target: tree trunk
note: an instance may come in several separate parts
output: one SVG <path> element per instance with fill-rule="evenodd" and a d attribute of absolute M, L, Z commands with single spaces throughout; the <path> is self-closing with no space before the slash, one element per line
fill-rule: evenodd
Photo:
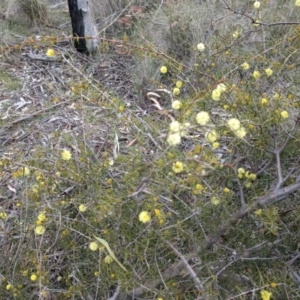
<path fill-rule="evenodd" d="M 96 37 L 97 35 L 96 25 L 95 25 L 93 16 L 92 11 L 91 2 L 88 0 L 68 0 L 69 9 L 69 13 L 71 18 L 72 27 L 74 39 L 74 45 L 78 52 L 84 53 L 88 55 L 96 51 L 97 47 Z"/>

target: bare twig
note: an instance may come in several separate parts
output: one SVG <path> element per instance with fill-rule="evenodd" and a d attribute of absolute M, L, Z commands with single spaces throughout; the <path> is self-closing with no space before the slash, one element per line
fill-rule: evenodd
<path fill-rule="evenodd" d="M 181 260 L 186 269 L 190 275 L 195 284 L 196 288 L 200 291 L 201 291 L 202 295 L 201 299 L 207 299 L 207 298 L 204 293 L 204 289 L 203 285 L 197 275 L 191 267 L 188 262 L 186 258 L 168 241 L 166 239 L 165 242 L 173 251 Z"/>

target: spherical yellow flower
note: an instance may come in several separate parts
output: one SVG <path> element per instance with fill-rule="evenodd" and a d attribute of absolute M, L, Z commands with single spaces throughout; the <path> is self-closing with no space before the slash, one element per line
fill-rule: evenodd
<path fill-rule="evenodd" d="M 250 67 L 248 63 L 246 62 L 245 62 L 241 65 L 244 70 L 248 70 Z"/>
<path fill-rule="evenodd" d="M 104 262 L 107 264 L 109 264 L 113 262 L 113 258 L 109 255 L 106 255 L 104 259 Z"/>
<path fill-rule="evenodd" d="M 5 220 L 6 220 L 7 216 L 6 212 L 2 211 L 0 211 L 0 219 Z"/>
<path fill-rule="evenodd" d="M 231 191 L 229 188 L 225 187 L 223 191 L 226 193 L 230 193 Z"/>
<path fill-rule="evenodd" d="M 241 178 L 243 177 L 246 172 L 244 168 L 240 167 L 242 168 L 238 168 L 237 172 L 238 170 L 238 177 Z"/>
<path fill-rule="evenodd" d="M 284 119 L 288 118 L 289 116 L 288 112 L 286 111 L 282 111 L 281 113 L 281 117 Z"/>
<path fill-rule="evenodd" d="M 261 290 L 260 292 L 261 296 L 261 299 L 264 300 L 270 300 L 272 295 L 273 294 L 265 290 Z"/>
<path fill-rule="evenodd" d="M 252 76 L 257 80 L 261 75 L 259 71 L 256 70 L 254 71 Z"/>
<path fill-rule="evenodd" d="M 274 282 L 273 282 L 269 285 L 273 288 L 274 288 L 278 285 Z"/>
<path fill-rule="evenodd" d="M 199 43 L 197 46 L 197 50 L 201 52 L 205 50 L 205 45 L 203 43 Z"/>
<path fill-rule="evenodd" d="M 43 222 L 47 220 L 47 218 L 44 212 L 43 212 L 39 214 L 37 218 L 39 221 Z"/>
<path fill-rule="evenodd" d="M 268 77 L 272 76 L 273 72 L 272 69 L 268 68 L 264 70 L 266 71 L 265 72 Z"/>
<path fill-rule="evenodd" d="M 10 290 L 12 287 L 12 285 L 11 284 L 7 284 L 6 286 L 6 290 Z"/>
<path fill-rule="evenodd" d="M 85 212 L 87 210 L 87 206 L 84 204 L 80 204 L 79 207 L 79 211 L 81 212 Z"/>
<path fill-rule="evenodd" d="M 211 199 L 211 203 L 216 206 L 220 204 L 220 200 L 216 197 L 214 195 Z"/>
<path fill-rule="evenodd" d="M 53 49 L 49 48 L 46 53 L 46 56 L 50 57 L 54 57 L 55 55 L 55 51 Z"/>
<path fill-rule="evenodd" d="M 99 244 L 96 242 L 91 242 L 89 245 L 89 249 L 92 251 L 97 251 L 99 247 Z"/>
<path fill-rule="evenodd" d="M 32 274 L 30 278 L 32 282 L 33 281 L 36 281 L 37 279 L 37 275 L 36 274 Z"/>
<path fill-rule="evenodd" d="M 172 102 L 172 108 L 175 110 L 179 110 L 182 106 L 182 102 L 178 100 L 176 100 Z"/>
<path fill-rule="evenodd" d="M 183 84 L 182 81 L 177 81 L 175 85 L 176 85 L 176 87 L 180 89 L 181 88 Z"/>
<path fill-rule="evenodd" d="M 43 235 L 45 232 L 46 228 L 44 226 L 40 225 L 39 227 L 38 225 L 35 229 L 35 233 L 38 235 Z"/>
<path fill-rule="evenodd" d="M 179 131 L 181 127 L 181 126 L 180 122 L 176 121 L 172 121 L 169 126 L 169 130 L 171 133 L 175 133 L 179 132 Z"/>
<path fill-rule="evenodd" d="M 261 100 L 261 104 L 264 105 L 265 105 L 269 102 L 268 101 L 266 98 L 262 98 Z"/>
<path fill-rule="evenodd" d="M 180 144 L 181 142 L 181 137 L 180 133 L 171 133 L 173 134 L 169 134 L 167 139 L 167 143 L 171 146 L 175 146 Z"/>
<path fill-rule="evenodd" d="M 215 101 L 219 101 L 221 96 L 221 91 L 218 89 L 214 89 L 212 92 L 212 99 Z"/>
<path fill-rule="evenodd" d="M 218 149 L 220 145 L 219 142 L 214 142 L 212 145 L 213 150 L 214 149 Z"/>
<path fill-rule="evenodd" d="M 256 215 L 257 217 L 261 217 L 262 215 L 262 209 L 257 209 L 259 210 L 256 210 L 253 212 L 255 216 Z"/>
<path fill-rule="evenodd" d="M 178 161 L 174 163 L 173 164 L 172 168 L 173 172 L 177 174 L 177 173 L 181 173 L 183 171 L 184 167 L 182 162 Z"/>
<path fill-rule="evenodd" d="M 196 116 L 196 121 L 199 125 L 203 126 L 208 124 L 210 121 L 210 117 L 208 113 L 204 111 L 199 112 Z"/>
<path fill-rule="evenodd" d="M 300 0 L 296 0 L 295 2 L 295 6 L 300 6 Z"/>
<path fill-rule="evenodd" d="M 64 160 L 70 160 L 72 156 L 72 155 L 70 151 L 66 149 L 64 149 L 61 153 L 61 158 Z"/>
<path fill-rule="evenodd" d="M 180 89 L 176 87 L 173 89 L 173 94 L 176 96 L 180 94 Z"/>
<path fill-rule="evenodd" d="M 151 218 L 151 217 L 150 213 L 146 211 L 142 211 L 139 215 L 139 221 L 143 223 L 147 223 L 150 222 Z"/>
<path fill-rule="evenodd" d="M 236 118 L 232 118 L 228 120 L 227 123 L 228 127 L 233 131 L 235 131 L 239 129 L 241 125 L 239 120 Z"/>
<path fill-rule="evenodd" d="M 205 134 L 205 138 L 208 142 L 212 144 L 212 143 L 216 142 L 218 138 L 218 134 L 217 134 L 216 130 L 212 129 L 212 130 L 206 132 Z"/>
<path fill-rule="evenodd" d="M 255 7 L 253 8 L 259 9 L 261 4 L 260 3 L 259 1 L 255 1 L 253 6 Z"/>
<path fill-rule="evenodd" d="M 234 131 L 235 134 L 238 138 L 243 139 L 246 135 L 247 133 L 245 128 L 244 127 L 240 127 L 238 130 Z"/>
<path fill-rule="evenodd" d="M 166 74 L 168 71 L 168 70 L 166 66 L 162 66 L 160 69 L 160 71 L 162 74 Z"/>
<path fill-rule="evenodd" d="M 239 32 L 238 31 L 234 31 L 232 35 L 234 39 L 235 38 L 238 38 L 239 34 Z"/>

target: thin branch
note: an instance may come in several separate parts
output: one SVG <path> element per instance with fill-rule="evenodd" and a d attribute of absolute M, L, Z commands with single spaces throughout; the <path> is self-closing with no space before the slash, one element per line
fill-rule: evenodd
<path fill-rule="evenodd" d="M 202 292 L 202 296 L 201 299 L 207 299 L 207 298 L 204 293 L 204 289 L 203 285 L 198 277 L 192 268 L 189 264 L 186 258 L 168 241 L 166 239 L 165 242 L 173 251 L 181 260 L 183 264 L 193 280 L 197 289 Z"/>

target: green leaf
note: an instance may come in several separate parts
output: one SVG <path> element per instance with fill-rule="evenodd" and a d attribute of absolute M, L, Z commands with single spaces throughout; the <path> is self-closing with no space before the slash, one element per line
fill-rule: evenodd
<path fill-rule="evenodd" d="M 98 241 L 106 248 L 109 254 L 118 264 L 121 268 L 127 272 L 126 268 L 118 261 L 111 249 L 107 242 L 103 239 L 100 238 L 94 235 L 94 236 L 96 239 Z"/>

